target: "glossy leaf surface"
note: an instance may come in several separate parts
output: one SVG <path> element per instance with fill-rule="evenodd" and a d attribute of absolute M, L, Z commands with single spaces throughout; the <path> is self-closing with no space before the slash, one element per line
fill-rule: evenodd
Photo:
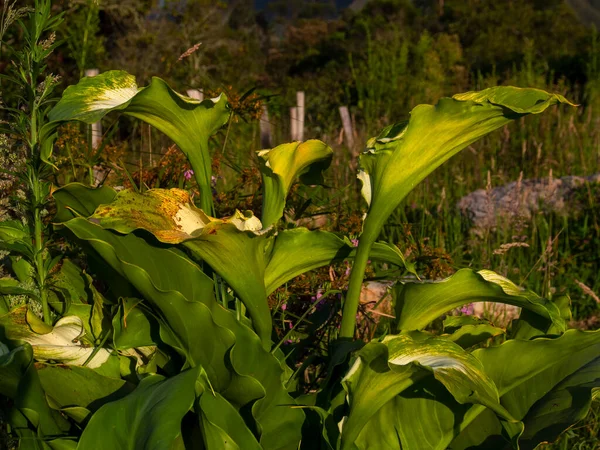
<path fill-rule="evenodd" d="M 281 145 L 269 150 L 262 150 L 258 152 L 263 186 L 263 208 L 261 217 L 262 223 L 266 227 L 275 223 L 282 217 L 287 195 L 295 179 L 299 177 L 308 184 L 323 184 L 322 171 L 329 166 L 333 153 L 330 147 L 318 140 L 309 140 L 304 142 L 295 142 Z"/>
<path fill-rule="evenodd" d="M 179 94 L 170 88 L 162 79 L 154 77 L 147 87 L 138 88 L 135 77 L 123 71 L 108 71 L 97 76 L 83 78 L 78 84 L 67 88 L 58 104 L 49 112 L 50 122 L 42 134 L 50 134 L 52 128 L 65 121 L 78 120 L 89 124 L 96 122 L 109 112 L 117 110 L 142 120 L 155 127 L 174 141 L 187 157 L 192 167 L 201 192 L 201 205 L 204 210 L 212 211 L 211 174 L 211 162 L 208 145 L 209 138 L 228 121 L 230 114 L 227 99 L 223 96 L 201 102 Z M 44 161 L 48 161 L 51 154 L 51 146 L 45 146 L 42 156 Z"/>
<path fill-rule="evenodd" d="M 469 269 L 461 269 L 452 276 L 444 280 L 433 282 L 409 282 L 397 285 L 394 289 L 397 326 L 398 330 L 417 330 L 422 329 L 435 319 L 450 310 L 468 303 L 482 301 L 508 303 L 531 311 L 550 320 L 563 332 L 567 326 L 559 309 L 552 301 L 542 298 L 530 291 L 520 288 L 509 280 L 491 271 L 485 270 L 475 272 Z"/>

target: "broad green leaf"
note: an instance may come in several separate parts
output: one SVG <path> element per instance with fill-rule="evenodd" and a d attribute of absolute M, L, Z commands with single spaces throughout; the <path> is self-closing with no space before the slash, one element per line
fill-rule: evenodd
<path fill-rule="evenodd" d="M 341 439 L 341 450 L 351 449 L 363 428 L 367 425 L 374 415 L 397 395 L 415 382 L 427 375 L 426 371 L 412 365 L 394 366 L 388 366 L 388 349 L 384 344 L 376 343 L 370 343 L 358 352 L 356 360 L 342 381 L 343 386 L 346 391 L 349 405 L 349 411 L 347 419 L 343 423 Z"/>
<path fill-rule="evenodd" d="M 521 438 L 521 449 L 532 449 L 541 441 L 554 440 L 558 434 L 583 416 L 588 411 L 593 389 L 600 386 L 600 332 L 586 332 L 575 330 L 569 330 L 556 339 L 541 338 L 530 340 L 510 340 L 497 347 L 477 349 L 472 354 L 483 363 L 485 371 L 495 383 L 498 388 L 501 404 L 516 418 L 525 422 L 525 430 Z M 488 444 L 498 438 L 497 433 L 500 428 L 494 418 L 485 415 L 477 405 L 467 415 L 469 419 L 464 425 L 468 425 L 452 444 L 453 449 L 475 448 L 480 449 L 500 449 L 504 447 Z M 482 423 L 487 423 L 486 428 L 492 431 L 487 435 L 481 433 Z"/>
<path fill-rule="evenodd" d="M 205 389 L 198 402 L 200 414 L 200 421 L 207 449 L 237 449 L 260 450 L 262 449 L 258 442 L 237 410 L 226 400 L 218 393 L 214 394 Z"/>
<path fill-rule="evenodd" d="M 211 310 L 221 311 L 214 300 L 213 281 L 203 273 L 197 265 L 173 249 L 156 247 L 149 244 L 143 239 L 132 234 L 121 236 L 81 218 L 75 218 L 65 224 L 78 238 L 92 245 L 94 249 L 116 272 L 125 277 L 164 318 L 171 330 L 168 336 L 161 329 L 161 336 L 168 339 L 164 341 L 178 350 L 192 366 L 201 365 L 207 372 L 214 388 L 220 391 L 229 381 L 229 373 L 222 360 L 222 355 L 229 350 L 235 341 L 230 331 L 214 325 Z M 214 345 L 196 345 L 197 342 L 212 342 L 214 339 Z"/>
<path fill-rule="evenodd" d="M 211 266 L 233 289 L 245 305 L 250 315 L 254 327 L 261 338 L 266 349 L 270 347 L 271 331 L 271 315 L 268 305 L 264 283 L 265 273 L 265 248 L 267 241 L 260 221 L 250 213 L 244 214 L 237 212 L 227 219 L 216 219 L 208 216 L 201 210 L 194 206 L 187 191 L 176 189 L 154 189 L 141 194 L 130 191 L 121 191 L 113 203 L 99 207 L 90 219 L 103 227 L 127 234 L 137 229 L 143 229 L 153 234 L 159 241 L 169 244 L 182 244 Z"/>
<path fill-rule="evenodd" d="M 269 253 L 267 266 L 265 270 L 265 283 L 268 294 L 296 276 L 311 270 L 347 259 L 353 259 L 357 250 L 349 240 L 336 234 L 320 230 L 309 230 L 305 228 L 297 228 L 289 230 L 280 231 L 274 239 L 273 246 Z M 393 245 L 382 242 L 378 242 L 373 245 L 370 255 L 372 259 L 393 264 L 404 268 L 414 274 L 414 265 L 406 262 L 400 250 Z"/>
<path fill-rule="evenodd" d="M 34 269 L 31 263 L 27 259 L 20 256 L 10 256 L 11 263 L 11 267 L 12 271 L 18 280 L 24 283 L 28 283 L 33 281 Z"/>
<path fill-rule="evenodd" d="M 64 222 L 74 217 L 82 216 L 87 218 L 93 214 L 98 205 L 111 203 L 117 195 L 116 191 L 110 187 L 104 186 L 97 188 L 92 188 L 79 183 L 70 183 L 52 192 L 52 196 L 56 203 L 57 210 L 53 222 Z"/>
<path fill-rule="evenodd" d="M 260 443 L 265 448 L 296 448 L 300 439 L 300 432 L 304 417 L 302 411 L 288 407 L 295 403 L 282 384 L 282 371 L 279 360 L 263 349 L 258 337 L 253 331 L 237 320 L 234 314 L 215 302 L 212 281 L 190 260 L 175 250 L 152 246 L 143 239 L 132 234 L 121 236 L 77 217 L 65 224 L 79 238 L 88 243 L 119 273 L 129 280 L 165 321 L 161 325 L 161 340 L 175 348 L 186 357 L 190 365 L 201 365 L 207 374 L 213 389 L 238 408 L 249 404 L 261 434 Z"/>
<path fill-rule="evenodd" d="M 460 315 L 450 315 L 446 317 L 443 321 L 443 326 L 444 332 L 448 333 L 452 333 L 456 331 L 462 327 L 468 325 L 472 325 L 491 324 L 488 320 L 480 318 L 476 316 L 465 314 Z"/>
<path fill-rule="evenodd" d="M 393 398 L 377 411 L 362 430 L 355 442 L 355 448 L 362 450 L 388 449 L 419 450 L 445 450 L 448 446 L 441 438 L 446 434 L 452 434 L 455 423 L 455 415 L 459 417 L 469 406 L 457 404 L 452 396 L 441 383 L 431 377 L 429 377 L 409 387 Z"/>
<path fill-rule="evenodd" d="M 595 360 L 590 362 L 559 383 L 529 410 L 523 420 L 525 424 L 525 431 L 521 439 L 523 449 L 535 448 L 539 442 L 547 441 L 551 442 L 557 439 L 561 433 L 586 417 L 592 402 L 591 390 L 600 388 L 600 356 Z"/>
<path fill-rule="evenodd" d="M 541 113 L 547 108 L 558 103 L 572 104 L 559 94 L 551 94 L 535 89 L 524 89 L 504 86 L 491 88 L 478 92 L 471 92 L 456 95 L 452 98 L 443 98 L 435 105 L 419 105 L 412 110 L 409 121 L 388 127 L 378 136 L 367 143 L 367 152 L 360 157 L 363 172 L 360 176 L 364 183 L 363 191 L 370 205 L 364 224 L 364 234 L 374 241 L 388 217 L 412 189 L 430 173 L 451 157 L 484 135 L 524 115 Z"/>
<path fill-rule="evenodd" d="M 0 222 L 0 250 L 6 250 L 25 256 L 30 260 L 34 259 L 33 238 L 27 225 L 23 224 L 21 221 L 13 220 L 8 220 L 6 221 Z"/>
<path fill-rule="evenodd" d="M 355 329 L 354 317 L 358 308 L 363 278 L 370 250 L 387 219 L 411 190 L 429 174 L 451 157 L 481 137 L 513 120 L 527 115 L 540 113 L 550 106 L 560 103 L 571 104 L 564 97 L 535 89 L 525 89 L 510 87 L 493 87 L 480 92 L 472 92 L 456 95 L 452 98 L 443 98 L 435 105 L 419 105 L 412 110 L 409 121 L 389 126 L 380 135 L 368 141 L 366 152 L 362 154 L 360 159 L 362 170 L 358 177 L 363 183 L 363 195 L 370 206 L 365 220 L 353 271 L 350 278 L 340 333 L 341 337 L 352 337 Z"/>
<path fill-rule="evenodd" d="M 492 337 L 498 336 L 505 333 L 504 329 L 493 326 L 488 320 L 469 315 L 461 315 L 457 316 L 448 316 L 443 322 L 444 332 L 451 333 L 445 337 L 464 348 L 468 348 L 483 342 Z"/>
<path fill-rule="evenodd" d="M 8 220 L 6 221 L 0 222 L 0 242 L 9 243 L 13 243 L 18 241 L 22 241 L 26 240 L 30 238 L 30 234 L 27 226 L 20 221 L 14 220 Z"/>
<path fill-rule="evenodd" d="M 19 281 L 15 279 L 6 277 L 7 278 L 0 278 L 0 294 L 5 295 L 25 295 L 35 299 L 39 299 L 38 291 L 31 288 L 23 287 Z"/>
<path fill-rule="evenodd" d="M 122 379 L 106 376 L 91 368 L 68 365 L 53 365 L 40 363 L 37 370 L 43 388 L 48 398 L 52 400 L 53 404 L 61 410 L 68 407 L 79 407 L 94 412 L 104 404 L 121 398 L 133 391 L 134 386 Z"/>
<path fill-rule="evenodd" d="M 358 353 L 358 359 L 344 379 L 344 386 L 348 393 L 350 413 L 342 432 L 342 449 L 351 448 L 365 426 L 373 417 L 388 402 L 395 401 L 399 394 L 416 383 L 429 372 L 433 373 L 434 378 L 446 388 L 458 403 L 476 403 L 489 408 L 507 420 L 513 421 L 512 417 L 499 403 L 498 391 L 478 360 L 454 343 L 444 338 L 418 332 L 408 334 L 385 337 L 381 344 L 369 344 Z M 398 431 L 403 448 L 415 448 L 415 441 L 410 436 L 414 427 L 412 420 L 403 424 L 398 424 L 388 432 Z M 394 414 L 395 409 L 386 408 L 387 414 Z M 362 354 L 367 355 L 363 361 Z"/>
<path fill-rule="evenodd" d="M 62 98 L 49 114 L 51 122 L 41 134 L 50 135 L 57 125 L 64 121 L 77 120 L 89 123 L 96 122 L 109 112 L 116 110 L 144 121 L 155 127 L 174 141 L 186 156 L 190 162 L 200 189 L 202 209 L 212 213 L 211 174 L 211 161 L 208 144 L 209 138 L 228 121 L 230 114 L 228 102 L 224 95 L 201 102 L 181 95 L 174 91 L 161 79 L 154 77 L 148 86 L 139 88 L 133 76 L 123 71 L 109 71 L 94 77 L 83 78 L 77 85 L 68 87 L 65 91 Z M 43 150 L 42 159 L 47 162 L 51 154 L 51 147 L 46 146 Z"/>
<path fill-rule="evenodd" d="M 166 379 L 158 375 L 152 375 L 144 378 L 133 392 L 122 399 L 105 404 L 93 415 L 84 430 L 78 445 L 78 450 L 126 449 L 162 449 L 169 450 L 173 442 L 181 433 L 181 422 L 185 414 L 190 410 L 195 400 L 195 386 L 200 370 L 200 366 L 183 372 L 171 378 Z"/>
<path fill-rule="evenodd" d="M 48 301 L 50 306 L 62 316 L 76 316 L 81 319 L 87 336 L 93 336 L 91 324 L 92 305 L 87 303 L 92 301 L 88 287 L 87 275 L 83 273 L 80 267 L 75 264 L 69 259 L 65 258 L 61 262 L 59 269 L 51 274 L 48 280 Z"/>
<path fill-rule="evenodd" d="M 511 321 L 511 326 L 510 339 L 522 339 L 529 340 L 538 337 L 543 337 L 549 335 L 559 335 L 564 331 L 562 326 L 556 324 L 550 319 L 540 315 L 530 310 L 522 310 L 518 319 Z M 567 295 L 553 297 L 552 301 L 556 306 L 559 311 L 561 317 L 566 324 L 571 320 L 570 300 Z"/>
<path fill-rule="evenodd" d="M 51 110 L 49 117 L 51 121 L 57 121 L 80 120 L 89 124 L 97 122 L 109 112 L 115 110 L 124 110 L 138 93 L 138 88 L 135 77 L 122 71 L 109 71 L 92 78 L 88 77 L 82 78 L 78 84 L 67 88 L 58 104 Z"/>
<path fill-rule="evenodd" d="M 309 140 L 304 142 L 295 142 L 281 145 L 269 150 L 262 150 L 258 152 L 263 186 L 263 206 L 261 221 L 265 227 L 275 224 L 282 216 L 285 205 L 286 198 L 293 182 L 298 177 L 310 184 L 323 184 L 322 171 L 329 166 L 333 153 L 330 147 L 318 140 Z"/>
<path fill-rule="evenodd" d="M 139 305 L 143 300 L 132 298 L 124 298 L 112 320 L 113 332 L 113 344 L 116 350 L 123 350 L 140 347 L 156 345 L 158 332 L 158 322 Z"/>
<path fill-rule="evenodd" d="M 107 361 L 110 355 L 110 351 L 104 348 L 96 349 L 88 344 L 83 338 L 85 332 L 81 318 L 74 316 L 65 316 L 58 320 L 52 329 L 44 334 L 38 333 L 32 329 L 31 319 L 27 318 L 27 307 L 21 307 L 0 318 L 0 322 L 8 339 L 28 342 L 33 349 L 35 358 L 40 361 L 56 361 L 72 365 L 83 365 L 95 350 L 96 352 L 92 359 L 87 363 L 90 368 L 97 368 Z"/>
<path fill-rule="evenodd" d="M 10 349 L 6 344 L 0 342 L 0 393 L 12 399 L 17 409 L 38 432 L 32 436 L 49 437 L 60 436 L 70 429 L 67 421 L 55 411 L 51 410 L 48 404 L 34 364 L 32 347 L 27 344 Z M 28 423 L 23 426 L 28 427 Z"/>
<path fill-rule="evenodd" d="M 409 282 L 398 284 L 394 287 L 395 304 L 397 321 L 397 329 L 402 330 L 420 330 L 447 311 L 465 304 L 478 301 L 499 302 L 514 305 L 529 310 L 552 321 L 557 328 L 564 331 L 567 327 L 559 309 L 552 301 L 542 298 L 530 291 L 520 288 L 509 280 L 491 271 L 485 270 L 474 272 L 469 269 L 461 269 L 452 276 L 444 280 L 433 282 Z"/>

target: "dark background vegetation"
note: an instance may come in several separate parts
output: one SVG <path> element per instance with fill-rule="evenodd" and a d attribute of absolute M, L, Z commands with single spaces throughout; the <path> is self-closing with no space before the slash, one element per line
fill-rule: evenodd
<path fill-rule="evenodd" d="M 401 0 L 221 1 L 63 0 L 52 3 L 56 13 L 66 13 L 59 37 L 64 43 L 49 59 L 50 70 L 62 78 L 61 88 L 76 83 L 88 68 L 125 70 L 135 75 L 141 87 L 158 75 L 182 93 L 194 87 L 209 96 L 226 92 L 235 112 L 231 125 L 214 139 L 214 166 L 221 213 L 231 212 L 234 207 L 259 208 L 260 201 L 251 194 L 259 183 L 253 151 L 261 149 L 258 130 L 262 104 L 267 106 L 275 145 L 289 140 L 289 108 L 295 105 L 297 90 L 306 92 L 305 138 L 320 138 L 336 149 L 326 188 L 294 190 L 289 207 L 289 220 L 321 218 L 322 226 L 357 234 L 363 209 L 354 175 L 360 144 L 388 124 L 406 119 L 411 108 L 420 103 L 433 103 L 442 96 L 504 84 L 558 91 L 581 106 L 553 110 L 549 113 L 519 122 L 485 138 L 442 167 L 417 188 L 391 220 L 383 237 L 397 243 L 431 275 L 440 278 L 463 266 L 491 268 L 544 295 L 568 292 L 574 301 L 575 318 L 596 327 L 598 304 L 590 292 L 600 293 L 597 256 L 600 237 L 597 184 L 586 185 L 578 194 L 581 213 L 572 218 L 542 210 L 532 217 L 498 218 L 497 225 L 474 235 L 469 221 L 457 212 L 456 201 L 476 189 L 497 187 L 518 179 L 539 179 L 600 173 L 600 141 L 597 112 L 600 108 L 600 48 L 595 25 L 598 2 L 549 0 Z M 134 121 L 122 120 L 117 128 L 110 119 L 104 123 L 104 153 L 91 163 L 108 166 L 117 184 L 131 184 L 130 176 L 148 187 L 183 186 L 186 164 L 163 136 Z M 65 149 L 86 153 L 85 131 L 72 126 L 64 130 L 56 154 L 65 169 L 70 167 Z M 350 107 L 357 145 L 349 149 L 341 135 L 340 105 Z M 11 57 L 11 46 L 3 46 L 0 71 L 6 71 Z M 4 39 L 17 50 L 20 37 L 12 27 Z M 10 104 L 12 92 L 3 92 L 5 103 Z M 77 179 L 74 173 L 61 181 Z"/>
<path fill-rule="evenodd" d="M 574 326 L 587 329 L 599 328 L 600 185 L 588 182 L 574 195 L 580 211 L 570 216 L 542 209 L 530 217 L 498 217 L 494 225 L 474 233 L 471 222 L 457 211 L 457 200 L 476 189 L 491 189 L 519 179 L 550 179 L 570 175 L 586 176 L 600 172 L 600 44 L 595 26 L 600 26 L 600 0 L 272 0 L 188 1 L 106 0 L 58 0 L 53 3 L 54 13 L 66 13 L 58 38 L 64 42 L 49 59 L 49 69 L 62 79 L 61 89 L 78 81 L 89 68 L 125 70 L 135 75 L 141 87 L 156 75 L 181 92 L 194 87 L 211 97 L 225 91 L 234 109 L 233 121 L 212 140 L 219 214 L 231 213 L 234 207 L 258 210 L 261 200 L 253 195 L 259 183 L 254 150 L 260 150 L 259 123 L 263 104 L 267 106 L 275 145 L 290 140 L 289 108 L 295 105 L 297 90 L 306 93 L 305 137 L 322 139 L 334 148 L 335 156 L 325 186 L 314 189 L 295 187 L 290 198 L 284 226 L 317 225 L 356 236 L 364 208 L 355 176 L 357 155 L 365 141 L 388 124 L 404 120 L 417 103 L 435 103 L 442 96 L 504 84 L 539 88 L 560 93 L 581 106 L 577 108 L 558 108 L 511 125 L 477 142 L 426 179 L 393 215 L 381 238 L 396 243 L 427 279 L 445 277 L 462 267 L 490 268 L 547 297 L 568 292 L 573 302 Z M 104 121 L 104 150 L 101 157 L 90 161 L 86 130 L 74 125 L 64 128 L 55 151 L 62 183 L 79 179 L 68 157 L 108 170 L 112 184 L 195 188 L 183 175 L 189 167 L 164 136 L 133 120 L 122 119 L 117 127 L 111 118 Z M 285 292 L 275 292 L 271 304 L 293 306 L 317 294 L 314 290 L 344 289 L 344 266 L 334 276 L 328 269 L 295 281 Z M 588 421 L 564 436 L 556 448 L 597 448 L 598 408 L 594 408 Z M 21 38 L 13 26 L 4 37 L 8 44 L 0 48 L 0 73 L 5 73 Z M 350 149 L 343 138 L 338 107 L 349 106 L 358 144 Z M 3 103 L 12 104 L 11 91 L 2 91 Z"/>

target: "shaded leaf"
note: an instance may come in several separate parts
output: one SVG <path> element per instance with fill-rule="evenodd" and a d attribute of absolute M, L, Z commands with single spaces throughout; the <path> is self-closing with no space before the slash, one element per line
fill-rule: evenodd
<path fill-rule="evenodd" d="M 295 403 L 282 384 L 282 369 L 279 361 L 263 348 L 257 335 L 236 318 L 234 314 L 215 302 L 212 281 L 190 260 L 175 250 L 152 246 L 143 239 L 132 234 L 121 236 L 81 219 L 74 219 L 65 224 L 77 237 L 91 244 L 98 253 L 119 273 L 126 277 L 163 318 L 161 325 L 161 339 L 184 355 L 190 365 L 201 365 L 206 372 L 212 388 L 238 408 L 248 404 L 260 431 L 260 443 L 265 448 L 296 448 L 300 439 L 300 432 L 304 417 L 302 411 L 289 407 Z"/>
<path fill-rule="evenodd" d="M 104 404 L 118 399 L 133 391 L 134 386 L 122 379 L 103 375 L 88 367 L 62 365 L 38 364 L 38 374 L 43 388 L 46 394 L 56 407 L 62 411 L 66 408 L 81 407 L 88 411 L 94 412 Z"/>
<path fill-rule="evenodd" d="M 503 335 L 505 331 L 488 323 L 489 324 L 481 323 L 483 324 L 465 325 L 446 337 L 451 341 L 456 343 L 463 348 L 468 348 L 486 341 L 487 340 L 492 337 Z"/>
<path fill-rule="evenodd" d="M 64 222 L 78 216 L 87 217 L 91 216 L 99 205 L 111 203 L 117 195 L 116 191 L 110 187 L 106 186 L 95 188 L 90 187 L 80 183 L 70 183 L 52 192 L 52 196 L 56 203 L 56 213 L 53 220 L 55 222 Z"/>
<path fill-rule="evenodd" d="M 156 340 L 158 324 L 154 318 L 149 314 L 145 313 L 143 308 L 138 305 L 143 301 L 133 298 L 124 298 L 112 320 L 113 332 L 113 344 L 117 350 L 124 350 L 137 347 L 156 345 Z"/>

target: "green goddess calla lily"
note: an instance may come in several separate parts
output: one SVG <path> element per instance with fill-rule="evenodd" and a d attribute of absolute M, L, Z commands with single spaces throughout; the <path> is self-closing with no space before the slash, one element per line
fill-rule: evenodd
<path fill-rule="evenodd" d="M 258 156 L 262 175 L 263 191 L 263 198 L 262 223 L 266 226 L 274 224 L 282 217 L 286 198 L 294 180 L 298 177 L 306 184 L 323 184 L 322 172 L 330 165 L 333 153 L 331 148 L 320 140 L 309 140 L 304 142 L 294 142 L 280 145 L 272 149 L 259 151 Z"/>
<path fill-rule="evenodd" d="M 356 312 L 365 268 L 370 250 L 387 219 L 411 190 L 429 174 L 452 156 L 486 134 L 503 126 L 511 121 L 527 115 L 540 113 L 552 105 L 563 103 L 575 106 L 561 95 L 548 93 L 542 90 L 511 87 L 494 87 L 478 92 L 469 92 L 442 99 L 435 105 L 419 105 L 411 111 L 410 120 L 385 128 L 380 135 L 369 140 L 366 151 L 360 157 L 362 170 L 359 176 L 363 183 L 363 194 L 369 205 L 349 286 L 341 328 L 341 337 L 352 337 L 354 333 Z"/>
<path fill-rule="evenodd" d="M 124 114 L 143 120 L 164 133 L 175 142 L 188 159 L 193 169 L 196 180 L 200 189 L 200 203 L 203 210 L 212 213 L 214 208 L 211 187 L 211 161 L 208 145 L 209 138 L 220 128 L 227 123 L 231 113 L 226 97 L 222 95 L 216 98 L 200 101 L 182 95 L 174 91 L 162 79 L 154 77 L 147 87 L 138 87 L 135 77 L 123 71 L 108 71 L 97 76 L 83 78 L 78 84 L 67 88 L 61 99 L 49 114 L 50 121 L 42 131 L 42 159 L 49 163 L 57 127 L 63 122 L 77 120 L 90 124 L 98 121 L 111 111 L 119 111 Z"/>

